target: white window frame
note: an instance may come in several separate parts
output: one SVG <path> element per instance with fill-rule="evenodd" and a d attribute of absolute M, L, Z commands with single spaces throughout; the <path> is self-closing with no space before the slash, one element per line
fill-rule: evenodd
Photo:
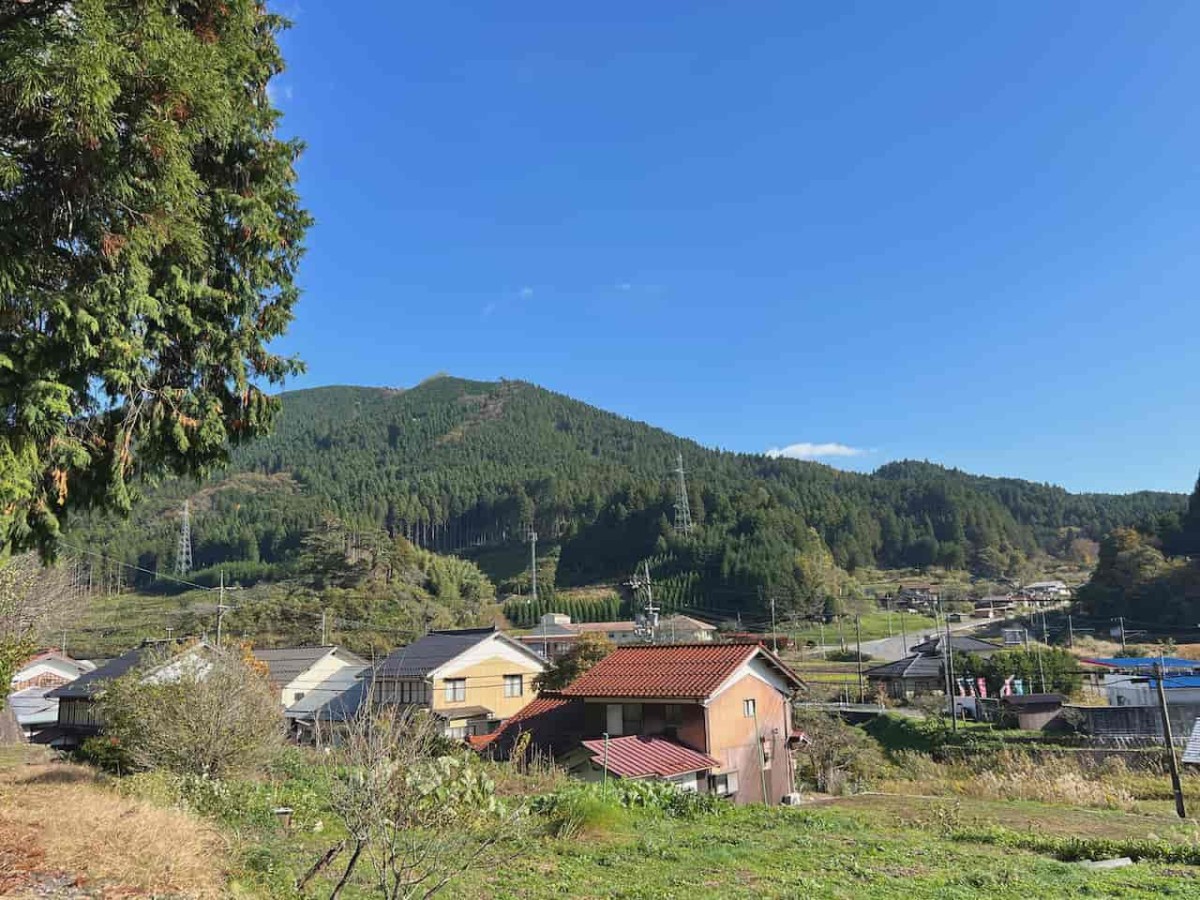
<path fill-rule="evenodd" d="M 524 677 L 520 674 L 506 674 L 503 676 L 504 682 L 504 698 L 519 698 L 523 696 L 524 692 Z"/>
<path fill-rule="evenodd" d="M 466 696 L 466 678 L 451 678 L 449 679 L 444 679 L 444 698 L 447 703 L 465 702 Z"/>
<path fill-rule="evenodd" d="M 743 701 L 743 716 L 746 718 L 754 718 L 756 715 L 756 702 L 755 698 L 745 698 Z"/>

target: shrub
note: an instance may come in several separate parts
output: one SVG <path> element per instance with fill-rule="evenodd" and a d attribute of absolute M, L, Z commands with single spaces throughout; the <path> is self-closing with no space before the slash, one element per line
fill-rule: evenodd
<path fill-rule="evenodd" d="M 797 775 L 814 784 L 817 790 L 829 793 L 841 793 L 846 790 L 857 790 L 883 774 L 885 762 L 878 743 L 862 730 L 844 722 L 840 717 L 822 712 L 800 712 L 795 719 L 795 727 L 805 734 L 807 740 L 797 752 Z"/>
<path fill-rule="evenodd" d="M 545 817 L 552 833 L 565 837 L 584 831 L 596 833 L 611 829 L 622 822 L 624 810 L 641 810 L 681 819 L 719 815 L 728 809 L 728 802 L 716 795 L 681 790 L 673 784 L 660 781 L 612 779 L 605 785 L 590 783 L 574 783 L 557 791 L 534 798 L 530 805 L 532 811 Z"/>
<path fill-rule="evenodd" d="M 75 752 L 75 757 L 78 761 L 90 764 L 108 773 L 119 775 L 126 774 L 134 770 L 134 764 L 126 750 L 115 736 L 106 735 L 91 737 L 85 740 Z"/>
<path fill-rule="evenodd" d="M 584 834 L 600 834 L 611 830 L 625 820 L 624 811 L 615 798 L 605 796 L 599 791 L 582 785 L 537 798 L 531 805 L 532 809 L 544 817 L 549 832 L 558 838 L 571 839 Z"/>
<path fill-rule="evenodd" d="M 283 719 L 278 696 L 253 663 L 237 651 L 199 648 L 193 656 L 163 657 L 107 684 L 98 702 L 108 736 L 115 737 L 136 768 L 159 769 L 217 778 L 256 768 L 268 761 L 283 741 Z M 147 678 L 147 670 L 159 672 L 161 677 Z"/>
<path fill-rule="evenodd" d="M 955 830 L 951 835 L 954 840 L 995 845 L 1049 854 L 1063 861 L 1092 860 L 1128 857 L 1136 861 L 1144 860 L 1169 864 L 1200 865 L 1200 845 L 1177 843 L 1155 838 L 1114 839 L 1078 836 L 1061 836 L 1030 832 L 1019 832 L 997 826 L 984 828 Z"/>
<path fill-rule="evenodd" d="M 838 649 L 828 653 L 826 658 L 830 661 L 839 662 L 867 662 L 872 660 L 873 658 L 870 654 L 848 649 Z"/>

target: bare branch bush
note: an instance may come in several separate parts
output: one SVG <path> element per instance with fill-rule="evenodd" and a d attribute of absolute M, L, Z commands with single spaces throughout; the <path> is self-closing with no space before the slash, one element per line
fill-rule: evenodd
<path fill-rule="evenodd" d="M 73 587 L 70 565 L 44 566 L 35 554 L 31 553 L 0 561 L 0 702 L 6 694 L 13 671 L 41 644 L 51 635 L 76 617 L 79 610 L 78 596 Z"/>
<path fill-rule="evenodd" d="M 0 563 L 0 640 L 27 638 L 43 642 L 76 618 L 80 605 L 73 583 L 71 561 L 64 560 L 55 565 L 45 566 L 35 553 L 27 553 Z"/>
<path fill-rule="evenodd" d="M 285 731 L 278 696 L 261 673 L 235 649 L 204 648 L 199 654 L 156 658 L 134 672 L 106 684 L 98 702 L 106 733 L 116 739 L 136 767 L 216 778 L 254 770 L 265 764 L 281 745 Z"/>
<path fill-rule="evenodd" d="M 468 753 L 447 754 L 442 722 L 423 709 L 379 704 L 368 707 L 324 743 L 339 747 L 326 757 L 332 787 L 331 808 L 347 829 L 353 850 L 342 877 L 330 896 L 335 899 L 349 881 L 361 857 L 369 862 L 376 896 L 392 900 L 432 897 L 462 873 L 479 864 L 500 838 L 511 835 L 520 820 L 520 811 L 507 806 L 499 797 L 483 765 Z"/>

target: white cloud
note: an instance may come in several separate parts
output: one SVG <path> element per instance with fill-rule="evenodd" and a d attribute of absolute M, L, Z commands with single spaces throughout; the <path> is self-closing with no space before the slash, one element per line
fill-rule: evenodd
<path fill-rule="evenodd" d="M 528 298 L 533 296 L 534 290 L 528 286 L 524 286 L 520 288 L 518 293 L 521 298 Z"/>
<path fill-rule="evenodd" d="M 486 304 L 483 308 L 482 313 L 484 317 L 490 316 L 497 309 L 497 305 L 494 301 Z"/>
<path fill-rule="evenodd" d="M 278 79 L 268 82 L 266 88 L 268 98 L 272 104 L 277 106 L 283 101 L 290 101 L 293 97 L 293 89 L 291 85 Z"/>
<path fill-rule="evenodd" d="M 621 282 L 616 285 L 617 289 L 623 292 L 627 292 L 633 290 L 633 285 L 629 282 Z"/>
<path fill-rule="evenodd" d="M 805 460 L 835 457 L 853 457 L 863 455 L 866 450 L 835 442 L 821 443 L 800 442 L 782 447 L 771 448 L 766 451 L 767 457 L 778 458 L 782 457 Z"/>

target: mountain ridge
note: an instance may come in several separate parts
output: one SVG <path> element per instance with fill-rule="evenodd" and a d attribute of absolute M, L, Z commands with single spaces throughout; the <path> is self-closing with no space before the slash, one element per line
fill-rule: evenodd
<path fill-rule="evenodd" d="M 230 465 L 199 487 L 172 481 L 151 489 L 129 522 L 92 522 L 98 536 L 127 560 L 152 571 L 170 569 L 177 538 L 177 511 L 184 498 L 205 490 L 206 504 L 194 514 L 197 565 L 283 566 L 295 560 L 304 534 L 332 515 L 355 529 L 405 538 L 435 552 L 477 555 L 489 548 L 515 547 L 534 528 L 549 559 L 539 577 L 543 590 L 621 579 L 648 561 L 677 608 L 695 608 L 724 591 L 751 605 L 766 591 L 792 599 L 797 606 L 812 610 L 837 580 L 861 567 L 944 566 L 995 577 L 1014 574 L 1040 553 L 1065 557 L 1117 527 L 1181 515 L 1186 496 L 1152 491 L 1129 494 L 1079 493 L 1022 479 L 975 475 L 923 461 L 892 461 L 869 473 L 840 470 L 822 463 L 713 448 L 521 380 L 479 381 L 438 375 L 409 388 L 333 385 L 282 392 L 280 415 L 272 435 L 233 449 Z M 695 527 L 688 535 L 675 530 L 676 457 L 683 454 Z"/>

